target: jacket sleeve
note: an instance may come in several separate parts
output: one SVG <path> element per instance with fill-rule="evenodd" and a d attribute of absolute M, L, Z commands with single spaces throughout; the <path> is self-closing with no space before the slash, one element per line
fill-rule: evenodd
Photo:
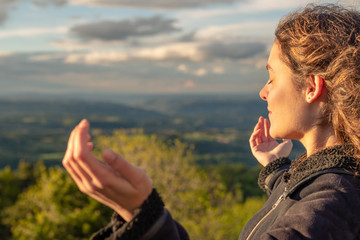
<path fill-rule="evenodd" d="M 127 222 L 116 213 L 114 213 L 109 224 L 94 234 L 91 238 L 91 240 L 161 240 L 165 239 L 182 240 L 189 240 L 189 237 L 186 231 L 179 223 L 172 219 L 171 215 L 164 207 L 163 202 L 155 189 L 154 188 L 150 196 L 136 212 L 134 218 L 129 222 Z"/>
<path fill-rule="evenodd" d="M 340 176 L 336 174 L 324 174 L 297 192 L 289 199 L 284 201 L 282 204 L 290 204 L 284 207 L 279 204 L 278 208 L 285 210 L 279 212 L 279 218 L 271 225 L 270 229 L 261 235 L 260 239 L 266 240 L 281 239 L 289 239 L 293 240 L 300 239 L 331 239 L 354 240 L 360 238 L 360 188 L 359 179 L 352 176 Z"/>
<path fill-rule="evenodd" d="M 263 189 L 266 192 L 268 196 L 271 194 L 272 190 L 276 188 L 276 187 L 279 183 L 283 174 L 288 171 L 290 167 L 291 161 L 289 158 L 280 158 L 271 162 L 263 168 L 260 172 L 258 180 L 258 184 L 262 190 Z"/>

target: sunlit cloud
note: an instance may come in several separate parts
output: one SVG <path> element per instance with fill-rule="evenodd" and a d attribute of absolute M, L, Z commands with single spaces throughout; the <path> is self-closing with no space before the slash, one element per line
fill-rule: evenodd
<path fill-rule="evenodd" d="M 225 72 L 225 71 L 224 67 L 220 66 L 215 66 L 212 70 L 213 73 L 218 74 L 224 74 Z"/>
<path fill-rule="evenodd" d="M 191 80 L 187 80 L 184 84 L 184 87 L 187 88 L 193 88 L 197 85 L 196 84 L 195 82 Z"/>
<path fill-rule="evenodd" d="M 54 28 L 40 28 L 24 29 L 10 30 L 0 31 L 0 38 L 23 37 L 35 37 L 43 35 L 54 34 L 63 34 L 67 33 L 68 29 L 67 27 L 56 27 Z"/>
<path fill-rule="evenodd" d="M 67 56 L 63 62 L 71 64 L 74 63 L 97 64 L 99 65 L 116 62 L 120 62 L 128 60 L 128 56 L 125 54 L 121 52 L 92 52 L 90 53 L 85 54 L 77 53 L 72 53 Z"/>
<path fill-rule="evenodd" d="M 7 57 L 12 55 L 13 53 L 9 51 L 0 51 L 0 57 Z"/>
<path fill-rule="evenodd" d="M 202 68 L 201 68 L 197 70 L 196 69 L 195 74 L 196 76 L 201 77 L 207 75 L 208 71 L 206 69 Z"/>
<path fill-rule="evenodd" d="M 188 72 L 188 67 L 184 64 L 180 64 L 177 68 L 177 70 L 181 72 L 186 73 Z"/>
<path fill-rule="evenodd" d="M 194 38 L 198 40 L 212 39 L 212 41 L 231 41 L 241 39 L 249 39 L 249 37 L 253 37 L 254 40 L 260 41 L 261 39 L 258 38 L 259 35 L 263 36 L 264 35 L 272 35 L 278 22 L 260 21 L 258 22 L 251 22 L 239 23 L 224 25 L 214 25 L 206 27 L 197 31 L 195 34 Z M 263 41 L 268 41 L 268 39 L 264 39 Z"/>
<path fill-rule="evenodd" d="M 28 59 L 33 62 L 43 62 L 62 59 L 65 57 L 65 54 L 61 53 L 53 53 L 51 54 L 36 54 L 29 56 L 29 58 Z"/>
<path fill-rule="evenodd" d="M 152 48 L 136 48 L 131 51 L 123 52 L 116 51 L 106 52 L 99 52 L 77 53 L 70 53 L 64 62 L 71 63 L 103 64 L 109 62 L 120 62 L 130 60 L 150 60 L 155 61 L 176 60 L 180 60 L 199 61 L 204 59 L 204 53 L 200 52 L 196 44 L 190 43 L 176 43 L 162 46 Z"/>

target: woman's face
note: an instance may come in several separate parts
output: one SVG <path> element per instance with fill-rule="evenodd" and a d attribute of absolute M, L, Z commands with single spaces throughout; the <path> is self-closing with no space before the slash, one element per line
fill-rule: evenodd
<path fill-rule="evenodd" d="M 273 138 L 280 139 L 301 139 L 304 135 L 306 131 L 306 126 L 308 126 L 307 111 L 306 107 L 305 94 L 300 90 L 296 89 L 293 81 L 294 75 L 290 68 L 280 59 L 281 50 L 279 44 L 275 42 L 271 50 L 268 60 L 267 67 L 269 74 L 269 79 L 268 81 L 260 92 L 260 96 L 262 99 L 267 101 L 269 114 L 270 128 L 270 134 Z"/>

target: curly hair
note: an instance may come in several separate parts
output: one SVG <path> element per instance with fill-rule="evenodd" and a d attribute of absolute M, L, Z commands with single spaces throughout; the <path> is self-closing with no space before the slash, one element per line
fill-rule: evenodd
<path fill-rule="evenodd" d="M 280 45 L 282 53 L 281 58 L 293 71 L 295 75 L 294 81 L 298 89 L 303 88 L 305 79 L 312 74 L 320 76 L 324 79 L 327 92 L 327 101 L 323 117 L 332 125 L 337 137 L 342 143 L 351 144 L 355 147 L 355 156 L 360 159 L 360 63 L 360 13 L 354 10 L 344 8 L 337 5 L 321 5 L 319 6 L 309 5 L 302 10 L 290 14 L 284 17 L 279 23 L 275 33 L 276 39 Z"/>

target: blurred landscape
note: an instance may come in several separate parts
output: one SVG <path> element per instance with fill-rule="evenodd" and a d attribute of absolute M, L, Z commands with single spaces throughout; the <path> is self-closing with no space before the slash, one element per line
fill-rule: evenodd
<path fill-rule="evenodd" d="M 165 139 L 171 139 L 178 138 L 187 143 L 194 144 L 198 162 L 202 164 L 235 163 L 242 163 L 249 166 L 257 165 L 256 161 L 252 156 L 248 144 L 248 139 L 259 116 L 267 117 L 266 103 L 260 100 L 242 96 L 182 95 L 177 96 L 165 95 L 163 96 L 151 96 L 143 97 L 131 96 L 115 99 L 119 102 L 79 100 L 53 100 L 47 99 L 35 100 L 34 98 L 13 100 L 5 99 L 0 100 L 0 168 L 9 165 L 15 168 L 20 160 L 32 162 L 42 160 L 47 165 L 59 164 L 66 148 L 66 142 L 71 130 L 82 118 L 87 118 L 90 122 L 93 135 L 106 134 L 111 134 L 114 129 L 124 129 L 141 128 L 146 133 L 155 133 Z M 293 156 L 297 156 L 303 149 L 295 143 Z"/>
<path fill-rule="evenodd" d="M 97 100 L 58 100 L 47 98 L 0 99 L 0 193 L 2 197 L 0 201 L 0 239 L 58 239 L 64 240 L 87 239 L 95 232 L 109 221 L 112 211 L 81 193 L 72 180 L 62 167 L 61 162 L 71 130 L 81 119 L 86 118 L 90 121 L 93 140 L 95 144 L 94 152 L 98 157 L 105 148 L 110 148 L 118 152 L 131 162 L 144 168 L 153 180 L 155 186 L 160 193 L 175 219 L 182 223 L 188 231 L 192 239 L 209 240 L 236 239 L 242 228 L 250 217 L 260 208 L 266 199 L 264 193 L 257 185 L 257 177 L 261 168 L 251 153 L 248 141 L 250 134 L 260 115 L 267 117 L 266 102 L 245 96 L 225 95 L 164 95 L 160 96 L 129 96 L 120 98 Z M 298 156 L 304 150 L 295 142 L 291 158 Z"/>

